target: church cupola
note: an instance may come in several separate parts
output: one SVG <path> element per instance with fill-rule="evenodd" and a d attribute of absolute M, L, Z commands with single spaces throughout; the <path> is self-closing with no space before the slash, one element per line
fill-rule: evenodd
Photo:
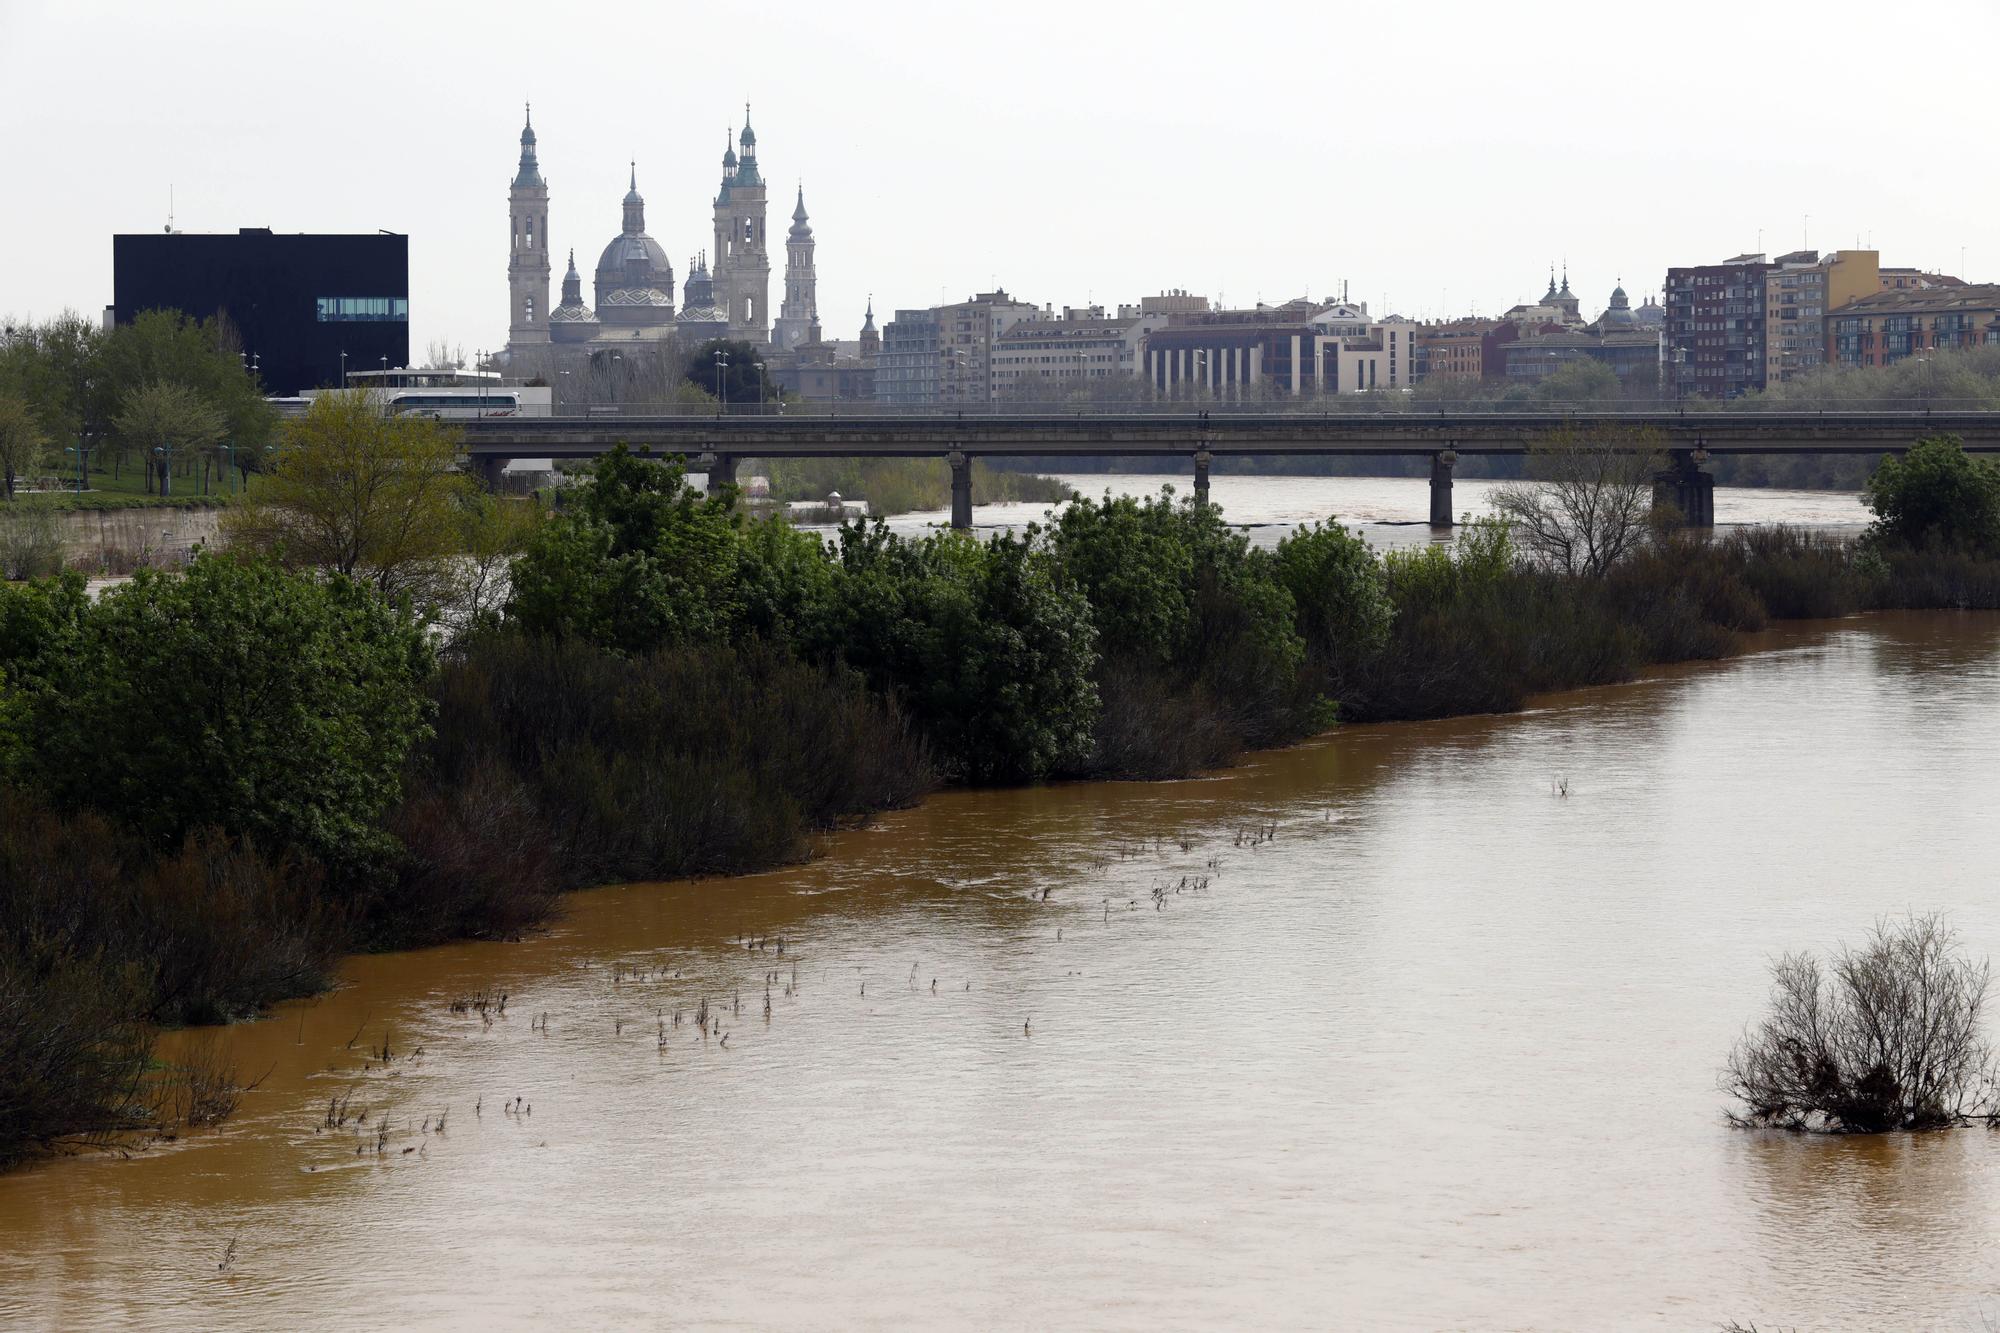
<path fill-rule="evenodd" d="M 749 122 L 750 104 L 746 103 L 744 124 L 739 137 L 741 154 L 732 183 L 745 186 L 761 184 L 761 180 L 756 163 L 756 136 Z"/>
<path fill-rule="evenodd" d="M 794 212 L 792 216 L 792 225 L 788 234 L 790 239 L 795 240 L 811 239 L 812 234 L 807 212 L 804 204 L 801 183 Z"/>

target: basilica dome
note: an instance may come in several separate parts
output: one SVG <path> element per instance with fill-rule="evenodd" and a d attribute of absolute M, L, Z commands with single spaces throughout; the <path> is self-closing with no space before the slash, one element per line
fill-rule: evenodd
<path fill-rule="evenodd" d="M 662 247 L 645 232 L 643 199 L 636 189 L 636 167 L 631 187 L 623 201 L 623 226 L 620 234 L 609 242 L 600 256 L 595 273 L 595 303 L 598 320 L 605 325 L 643 326 L 672 323 L 674 278 L 671 265 Z"/>

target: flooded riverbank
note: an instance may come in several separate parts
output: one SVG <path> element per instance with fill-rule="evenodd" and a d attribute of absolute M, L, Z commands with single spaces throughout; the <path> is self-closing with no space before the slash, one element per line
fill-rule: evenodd
<path fill-rule="evenodd" d="M 269 1075 L 229 1127 L 127 1162 L 73 1159 L 0 1179 L 0 1324 L 36 1327 L 488 1327 L 529 1322 L 821 1327 L 1707 1327 L 1730 1317 L 1764 1326 L 1973 1328 L 2000 1308 L 2000 1135 L 1808 1141 L 1728 1130 L 1714 1076 L 1729 1043 L 1762 1006 L 1770 954 L 1855 938 L 1881 913 L 1944 908 L 1977 956 L 2000 950 L 1991 802 L 2000 788 L 2000 616 L 1882 615 L 1762 636 L 1759 654 L 1549 699 L 1522 715 L 1350 729 L 1200 781 L 951 792 L 828 841 L 823 860 L 768 875 L 579 893 L 547 936 L 350 960 L 343 989 L 225 1034 L 240 1073 Z"/>

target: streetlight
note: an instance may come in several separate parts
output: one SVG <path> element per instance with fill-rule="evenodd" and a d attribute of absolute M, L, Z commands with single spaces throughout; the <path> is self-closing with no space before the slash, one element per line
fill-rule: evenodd
<path fill-rule="evenodd" d="M 161 486 L 161 497 L 167 497 L 171 495 L 172 444 L 166 444 L 154 447 L 153 453 L 162 457 Z"/>
<path fill-rule="evenodd" d="M 343 350 L 339 353 L 341 369 L 341 387 L 344 391 L 347 387 L 347 375 L 346 366 L 348 354 Z"/>
<path fill-rule="evenodd" d="M 726 373 L 729 362 L 726 352 L 719 347 L 713 354 L 716 371 L 717 392 L 721 407 L 725 412 L 728 404 L 728 389 Z"/>
<path fill-rule="evenodd" d="M 622 372 L 622 353 L 612 352 L 610 359 L 613 368 L 611 376 L 611 393 L 614 406 L 618 403 L 618 382 Z"/>
<path fill-rule="evenodd" d="M 80 443 L 79 445 L 66 448 L 65 452 L 77 455 L 78 466 L 77 483 L 77 491 L 80 495 L 86 488 L 86 477 L 87 467 L 86 460 L 87 448 Z"/>
<path fill-rule="evenodd" d="M 560 387 L 562 403 L 566 406 L 571 396 L 570 387 L 563 383 Z M 569 370 L 563 369 L 556 372 L 564 380 L 569 379 L 573 373 Z M 484 391 L 482 379 L 482 397 Z"/>
<path fill-rule="evenodd" d="M 225 473 L 225 478 L 230 494 L 235 494 L 235 486 L 232 473 L 234 468 L 234 446 L 223 444 L 218 446 L 219 451 L 229 454 L 229 467 L 231 471 Z"/>

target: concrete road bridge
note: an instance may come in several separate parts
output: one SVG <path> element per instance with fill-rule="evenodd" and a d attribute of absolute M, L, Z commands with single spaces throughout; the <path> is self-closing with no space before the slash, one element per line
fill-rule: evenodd
<path fill-rule="evenodd" d="M 1860 411 L 1656 407 L 1589 411 L 1307 411 L 1191 410 L 1176 406 L 1095 412 L 891 410 L 867 403 L 845 410 L 811 409 L 677 413 L 641 406 L 544 417 L 488 416 L 462 422 L 471 462 L 489 482 L 514 458 L 591 458 L 618 445 L 684 458 L 713 483 L 733 483 L 739 459 L 944 456 L 952 468 L 952 525 L 971 526 L 971 460 L 978 457 L 1185 458 L 1191 470 L 1196 497 L 1207 498 L 1211 463 L 1217 456 L 1310 455 L 1429 457 L 1431 524 L 1451 526 L 1453 467 L 1462 455 L 1523 455 L 1551 432 L 1567 425 L 1604 433 L 1614 446 L 1667 454 L 1668 466 L 1656 475 L 1656 493 L 1697 525 L 1713 525 L 1713 478 L 1702 465 L 1716 455 L 1867 454 L 1897 451 L 1930 434 L 1952 433 L 1973 451 L 2000 452 L 2000 412 L 1932 406 Z"/>

